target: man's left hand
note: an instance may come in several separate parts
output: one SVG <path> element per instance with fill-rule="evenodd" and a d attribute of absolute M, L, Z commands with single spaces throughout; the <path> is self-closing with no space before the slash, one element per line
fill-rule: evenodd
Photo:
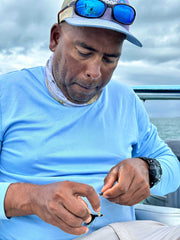
<path fill-rule="evenodd" d="M 146 198 L 150 195 L 149 178 L 149 167 L 147 163 L 141 159 L 139 158 L 130 158 L 122 161 L 112 168 L 106 177 L 104 181 L 104 186 L 102 189 L 103 196 L 109 200 L 110 201 L 118 204 L 131 206 L 140 202 Z"/>

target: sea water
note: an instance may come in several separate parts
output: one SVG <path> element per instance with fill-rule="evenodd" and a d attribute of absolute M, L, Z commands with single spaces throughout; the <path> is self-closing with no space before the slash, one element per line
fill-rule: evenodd
<path fill-rule="evenodd" d="M 180 117 L 174 117 L 170 118 L 151 118 L 151 122 L 156 126 L 160 137 L 164 140 L 169 140 L 176 139 L 180 140 Z"/>

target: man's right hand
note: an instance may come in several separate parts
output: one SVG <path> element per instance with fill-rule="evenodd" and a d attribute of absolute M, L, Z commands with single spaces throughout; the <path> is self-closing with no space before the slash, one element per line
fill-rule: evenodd
<path fill-rule="evenodd" d="M 53 225 L 58 227 L 64 231 L 71 234 L 77 235 L 86 234 L 88 230 L 87 226 L 82 226 L 82 222 L 89 222 L 91 218 L 90 212 L 87 205 L 81 197 L 86 197 L 89 201 L 93 208 L 96 212 L 100 211 L 100 201 L 99 197 L 94 188 L 90 186 L 85 184 L 67 181 L 43 185 L 39 185 L 24 183 L 17 183 L 11 184 L 7 191 L 5 199 L 5 211 L 7 217 L 19 216 L 28 215 L 36 215 L 46 222 Z"/>

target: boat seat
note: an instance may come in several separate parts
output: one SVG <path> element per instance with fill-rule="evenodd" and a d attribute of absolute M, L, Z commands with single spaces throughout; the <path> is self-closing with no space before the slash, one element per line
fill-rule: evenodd
<path fill-rule="evenodd" d="M 172 150 L 179 160 L 180 162 L 180 140 L 167 140 L 165 141 Z"/>
<path fill-rule="evenodd" d="M 162 197 L 161 197 L 154 195 L 149 196 L 148 198 L 144 200 L 144 204 L 160 206 L 172 207 L 176 208 L 180 208 L 180 186 L 176 191 L 168 194 Z M 168 145 L 172 150 L 179 160 L 180 160 L 180 140 L 167 140 L 166 142 Z"/>
<path fill-rule="evenodd" d="M 158 221 L 171 226 L 180 224 L 180 186 L 176 191 L 163 196 L 150 195 L 147 199 L 144 200 L 143 204 L 137 204 L 135 207 L 136 219 L 139 220 L 151 220 Z M 167 140 L 166 142 L 168 145 L 172 150 L 179 160 L 180 160 L 180 140 Z"/>
<path fill-rule="evenodd" d="M 160 222 L 170 226 L 180 225 L 180 209 L 178 208 L 165 207 L 161 206 L 149 205 L 142 204 L 139 204 L 135 205 L 135 210 L 136 220 L 150 220 Z"/>

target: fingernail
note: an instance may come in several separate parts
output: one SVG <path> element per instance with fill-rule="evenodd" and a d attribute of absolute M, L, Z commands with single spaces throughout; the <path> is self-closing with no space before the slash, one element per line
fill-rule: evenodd
<path fill-rule="evenodd" d="M 101 190 L 101 192 L 103 192 L 105 187 L 104 186 Z"/>
<path fill-rule="evenodd" d="M 91 222 L 92 218 L 91 214 L 84 222 L 87 224 L 89 224 Z"/>
<path fill-rule="evenodd" d="M 94 211 L 99 212 L 101 211 L 101 207 L 98 208 Z"/>
<path fill-rule="evenodd" d="M 89 229 L 88 227 L 87 229 L 86 229 L 84 234 L 88 233 Z"/>
<path fill-rule="evenodd" d="M 105 194 L 105 195 L 102 196 L 105 198 L 110 198 L 110 196 Z"/>

